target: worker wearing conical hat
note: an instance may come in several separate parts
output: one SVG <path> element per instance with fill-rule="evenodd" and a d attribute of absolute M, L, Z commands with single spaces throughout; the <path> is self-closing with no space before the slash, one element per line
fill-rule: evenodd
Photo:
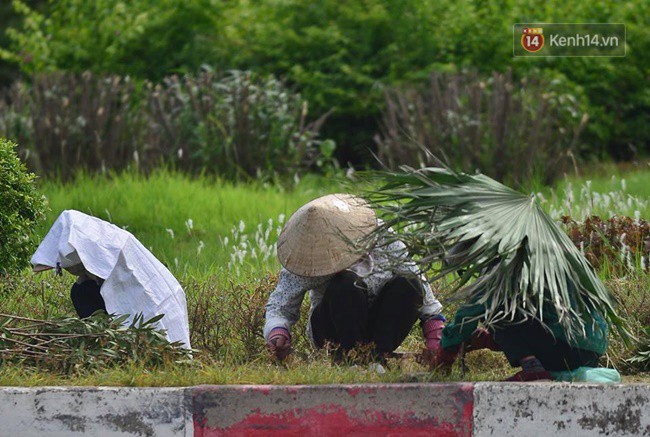
<path fill-rule="evenodd" d="M 388 242 L 372 241 L 373 232 L 377 226 L 377 216 L 364 200 L 348 194 L 334 194 L 318 198 L 299 208 L 287 222 L 277 241 L 277 252 L 282 268 L 277 287 L 268 300 L 264 333 L 268 348 L 278 360 L 286 357 L 291 348 L 291 328 L 298 320 L 304 295 L 309 292 L 311 304 L 307 326 L 308 336 L 316 347 L 323 347 L 326 343 L 337 345 L 338 356 L 359 344 L 374 344 L 375 351 L 380 357 L 395 350 L 407 336 L 415 322 L 420 319 L 427 349 L 433 351 L 439 348 L 444 319 L 441 313 L 442 306 L 434 296 L 430 287 L 406 253 L 405 246 L 399 241 Z"/>

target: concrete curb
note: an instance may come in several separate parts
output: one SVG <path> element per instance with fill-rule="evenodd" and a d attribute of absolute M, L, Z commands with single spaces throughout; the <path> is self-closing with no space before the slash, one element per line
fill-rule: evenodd
<path fill-rule="evenodd" d="M 474 436 L 527 435 L 586 436 L 602 435 L 617 436 L 650 435 L 650 384 L 609 385 L 550 383 L 508 384 L 504 383 L 475 383 L 474 388 Z"/>
<path fill-rule="evenodd" d="M 196 388 L 194 392 L 194 436 L 244 435 L 249 436 L 312 435 L 408 435 L 471 436 L 473 399 L 472 384 L 454 384 L 337 385 L 331 386 L 250 386 L 232 387 L 206 386 Z"/>
<path fill-rule="evenodd" d="M 0 435 L 45 436 L 94 435 L 165 436 L 360 435 L 512 436 L 523 435 L 589 436 L 596 435 L 650 435 L 650 384 L 616 385 L 598 385 L 551 383 L 446 383 L 442 384 L 376 384 L 309 386 L 203 386 L 183 388 L 93 388 L 76 387 L 0 388 Z"/>
<path fill-rule="evenodd" d="M 179 388 L 75 387 L 40 387 L 36 388 L 0 388 L 0 436 L 58 436 L 85 435 L 118 436 L 130 435 L 139 436 L 192 436 L 192 421 L 191 394 L 187 389 Z"/>

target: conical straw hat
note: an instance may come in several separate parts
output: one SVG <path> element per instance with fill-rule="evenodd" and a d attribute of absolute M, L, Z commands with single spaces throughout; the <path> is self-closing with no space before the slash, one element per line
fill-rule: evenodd
<path fill-rule="evenodd" d="M 363 255 L 354 245 L 372 232 L 377 226 L 376 214 L 363 199 L 349 194 L 333 194 L 318 198 L 302 206 L 288 220 L 278 239 L 277 252 L 280 263 L 288 270 L 296 275 L 309 277 L 333 274 L 353 265 Z"/>

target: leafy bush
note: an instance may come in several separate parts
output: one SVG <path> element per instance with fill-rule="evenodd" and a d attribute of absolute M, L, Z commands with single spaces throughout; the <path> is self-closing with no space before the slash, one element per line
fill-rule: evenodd
<path fill-rule="evenodd" d="M 244 176 L 268 176 L 278 173 L 291 175 L 312 165 L 331 142 L 317 140 L 318 132 L 325 120 L 325 115 L 312 122 L 308 120 L 308 103 L 297 94 L 272 77 L 261 78 L 249 73 L 234 71 L 223 77 L 207 72 L 195 77 L 168 77 L 161 83 L 146 82 L 140 87 L 127 77 L 111 76 L 96 76 L 88 72 L 81 75 L 56 73 L 36 75 L 31 84 L 16 82 L 0 99 L 0 134 L 18 141 L 23 155 L 30 166 L 40 174 L 70 178 L 80 168 L 95 171 L 124 168 L 130 165 L 147 170 L 163 162 L 173 163 L 182 170 L 206 171 L 232 178 Z"/>
<path fill-rule="evenodd" d="M 206 168 L 228 177 L 266 175 L 276 172 L 291 174 L 314 163 L 319 153 L 317 135 L 327 116 L 322 116 L 314 122 L 307 122 L 308 104 L 299 95 L 289 92 L 283 84 L 273 77 L 258 78 L 247 72 L 234 71 L 219 80 L 217 75 L 208 72 L 196 77 L 169 77 L 159 86 L 147 85 L 149 128 L 144 139 L 146 144 L 155 145 L 167 156 L 177 156 L 177 163 L 181 168 L 200 169 Z"/>
<path fill-rule="evenodd" d="M 99 312 L 86 319 L 66 318 L 43 320 L 0 314 L 0 364 L 13 363 L 66 374 L 121 365 L 130 362 L 137 362 L 149 367 L 191 359 L 191 353 L 182 347 L 180 342 L 170 343 L 162 331 L 156 330 L 155 323 L 164 316 L 158 316 L 145 321 L 141 315 L 135 317 L 129 326 L 123 325 L 127 315 L 114 318 L 103 312 Z"/>
<path fill-rule="evenodd" d="M 392 168 L 405 164 L 416 167 L 427 162 L 427 151 L 446 160 L 451 167 L 471 173 L 478 170 L 501 181 L 511 181 L 521 184 L 530 179 L 543 178 L 543 183 L 550 183 L 573 163 L 578 137 L 586 122 L 586 114 L 580 113 L 580 104 L 575 96 L 566 92 L 561 81 L 542 81 L 531 79 L 516 81 L 509 72 L 505 74 L 494 73 L 489 80 L 482 80 L 476 73 L 433 74 L 425 86 L 393 88 L 386 90 L 386 108 L 382 118 L 382 134 L 376 138 L 380 157 Z"/>
<path fill-rule="evenodd" d="M 35 175 L 27 171 L 25 166 L 16 155 L 15 149 L 16 145 L 0 137 L 0 205 L 3 205 L 0 209 L 0 274 L 17 270 L 26 266 L 29 258 L 34 248 L 33 233 L 36 225 L 43 215 L 45 204 L 44 197 L 37 192 L 35 184 Z"/>
<path fill-rule="evenodd" d="M 3 58 L 19 63 L 22 69 L 29 74 L 62 70 L 80 73 L 89 70 L 96 73 L 113 73 L 157 80 L 168 74 L 179 71 L 194 72 L 199 68 L 210 49 L 210 42 L 204 38 L 213 27 L 211 16 L 219 10 L 212 0 L 141 0 L 124 2 L 111 0 L 73 0 L 49 1 L 45 11 L 30 8 L 27 1 L 13 0 L 14 9 L 25 18 L 20 28 L 7 30 L 7 34 L 14 43 L 17 50 L 1 52 Z"/>
<path fill-rule="evenodd" d="M 516 79 L 534 74 L 553 77 L 559 72 L 575 85 L 582 88 L 588 99 L 590 121 L 584 138 L 590 152 L 599 155 L 609 152 L 624 157 L 638 151 L 650 150 L 650 97 L 646 89 L 650 58 L 641 55 L 650 51 L 650 3 L 644 0 L 597 0 L 578 4 L 556 0 L 543 2 L 504 0 L 403 0 L 365 0 L 361 2 L 280 0 L 265 2 L 218 2 L 214 0 L 135 0 L 130 2 L 69 0 L 50 2 L 45 12 L 31 10 L 18 0 L 14 2 L 24 18 L 21 26 L 9 31 L 11 47 L 1 52 L 28 73 L 56 70 L 124 74 L 157 80 L 170 73 L 195 72 L 204 63 L 224 71 L 234 68 L 278 76 L 297 86 L 318 115 L 336 108 L 324 134 L 335 139 L 347 157 L 359 156 L 371 143 L 382 102 L 382 87 L 426 79 L 431 72 L 470 67 L 485 75 L 511 68 Z M 568 16 L 575 22 L 626 23 L 628 56 L 624 58 L 554 58 L 529 60 L 512 58 L 512 23 L 532 21 L 564 22 Z"/>

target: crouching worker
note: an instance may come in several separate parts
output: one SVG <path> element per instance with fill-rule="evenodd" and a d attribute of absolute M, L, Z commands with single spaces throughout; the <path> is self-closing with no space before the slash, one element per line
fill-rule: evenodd
<path fill-rule="evenodd" d="M 185 295 L 179 283 L 163 264 L 130 233 L 114 225 L 74 210 L 67 210 L 60 215 L 30 260 L 36 273 L 50 268 L 63 269 L 78 277 L 71 290 L 71 299 L 79 317 L 85 318 L 102 309 L 110 314 L 127 314 L 131 316 L 124 323 L 131 323 L 135 315 L 142 314 L 145 321 L 164 313 L 163 318 L 157 322 L 157 328 L 165 330 L 169 342 L 181 342 L 185 348 L 190 349 L 189 327 Z"/>
<path fill-rule="evenodd" d="M 470 303 L 460 308 L 452 321 L 443 329 L 441 345 L 437 357 L 433 360 L 434 366 L 449 368 L 455 360 L 461 348 L 468 352 L 484 349 L 503 352 L 511 366 L 523 369 L 505 380 L 519 382 L 550 380 L 558 380 L 600 382 L 620 382 L 620 376 L 614 369 L 597 369 L 599 358 L 606 352 L 608 327 L 602 316 L 597 310 L 583 316 L 585 324 L 585 332 L 574 332 L 570 336 L 562 325 L 553 306 L 548 303 L 543 305 L 544 324 L 532 317 L 519 313 L 513 317 L 497 322 L 488 329 L 477 328 L 482 315 L 486 313 L 486 307 L 480 304 Z M 450 258 L 455 256 L 471 245 L 458 245 L 450 250 Z M 569 294 L 575 293 L 575 285 L 567 278 Z"/>
<path fill-rule="evenodd" d="M 520 316 L 511 321 L 498 323 L 489 329 L 477 328 L 478 322 L 475 318 L 484 313 L 484 307 L 480 305 L 470 305 L 461 308 L 450 323 L 443 329 L 441 347 L 435 363 L 446 368 L 454 362 L 462 344 L 467 352 L 483 349 L 503 352 L 512 367 L 521 367 L 521 371 L 505 380 L 521 382 L 559 379 L 556 374 L 569 373 L 579 370 L 583 372 L 588 368 L 597 368 L 599 359 L 605 353 L 607 346 L 607 326 L 601 317 L 587 321 L 585 333 L 575 333 L 570 339 L 550 307 L 544 314 L 544 325 L 536 319 Z M 569 376 L 568 380 L 575 379 Z"/>
<path fill-rule="evenodd" d="M 80 318 L 85 318 L 89 317 L 96 312 L 100 310 L 106 312 L 106 305 L 100 291 L 101 287 L 103 283 L 103 279 L 97 277 L 86 271 L 82 263 L 80 263 L 66 268 L 67 271 L 73 275 L 77 276 L 77 279 L 72 286 L 70 296 L 76 312 Z"/>
<path fill-rule="evenodd" d="M 417 267 L 408 257 L 404 245 L 398 241 L 387 244 L 375 243 L 365 254 L 354 248 L 377 227 L 377 219 L 374 212 L 363 199 L 347 194 L 333 194 L 316 199 L 299 208 L 288 221 L 278 239 L 277 252 L 282 268 L 277 287 L 270 297 L 266 306 L 266 322 L 264 331 L 267 347 L 276 358 L 283 359 L 289 354 L 291 347 L 291 327 L 297 322 L 305 292 L 309 292 L 311 304 L 307 326 L 307 335 L 316 347 L 321 348 L 329 343 L 337 346 L 335 357 L 341 358 L 345 352 L 358 345 L 371 344 L 378 359 L 393 351 L 403 342 L 415 322 L 420 319 L 427 350 L 436 351 L 439 347 L 444 318 L 440 313 L 442 306 L 434 296 L 428 283 L 419 276 Z"/>

